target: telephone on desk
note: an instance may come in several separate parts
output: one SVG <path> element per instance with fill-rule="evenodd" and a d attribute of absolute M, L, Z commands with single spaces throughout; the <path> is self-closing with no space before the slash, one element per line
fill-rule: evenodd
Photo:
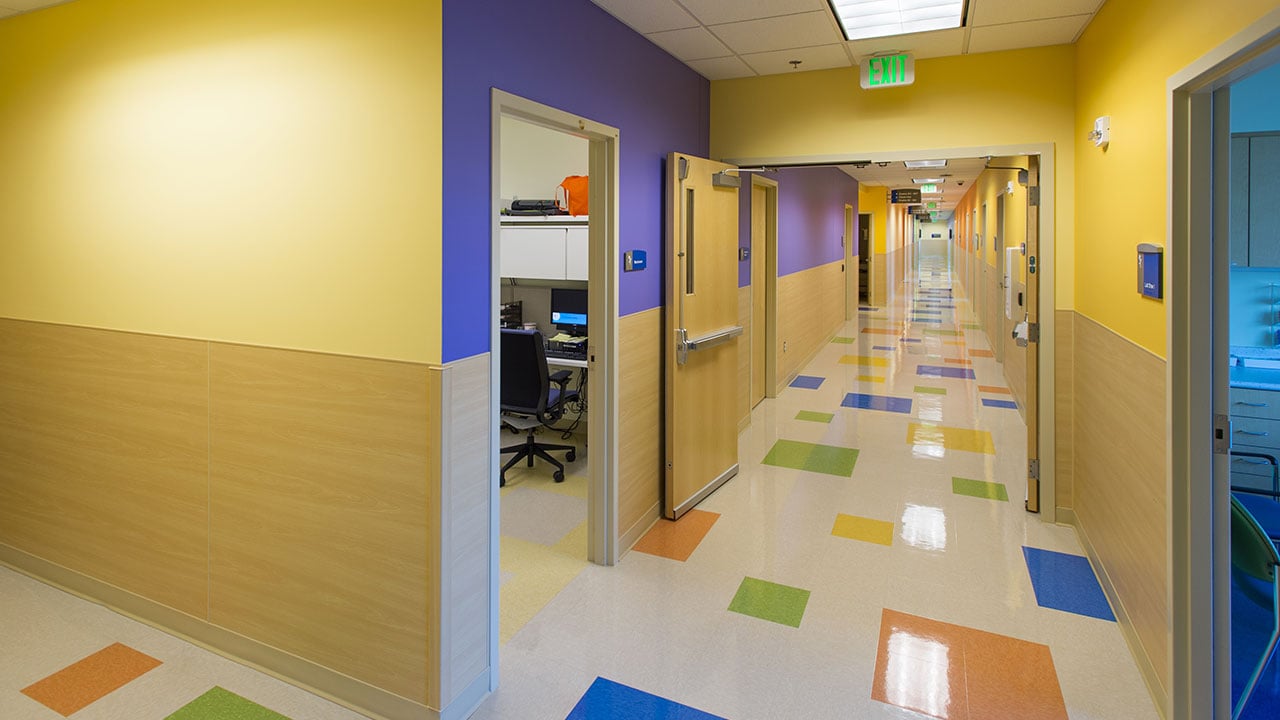
<path fill-rule="evenodd" d="M 564 332 L 546 339 L 546 357 L 553 358 L 579 360 L 585 361 L 587 357 L 587 337 L 574 337 Z"/>

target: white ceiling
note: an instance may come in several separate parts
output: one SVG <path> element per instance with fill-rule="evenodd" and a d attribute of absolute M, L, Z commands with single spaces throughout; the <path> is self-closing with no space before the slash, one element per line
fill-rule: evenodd
<path fill-rule="evenodd" d="M 864 166 L 846 165 L 840 166 L 841 170 L 858 180 L 862 186 L 882 186 L 889 189 L 920 187 L 912 179 L 940 178 L 945 181 L 940 185 L 941 197 L 922 197 L 922 204 L 933 201 L 938 203 L 939 220 L 949 219 L 958 203 L 971 188 L 974 182 L 988 164 L 988 158 L 968 158 L 964 159 L 949 159 L 945 168 L 907 169 L 902 161 L 897 161 L 884 164 L 870 163 Z M 990 165 L 998 167 L 1014 167 L 1020 164 L 1018 159 L 994 157 L 989 160 Z M 1016 180 L 1016 174 L 1009 172 L 1009 179 Z"/>
<path fill-rule="evenodd" d="M 707 78 L 715 80 L 854 66 L 867 56 L 894 51 L 912 51 L 918 59 L 1074 43 L 1104 0 L 968 0 L 967 20 L 963 28 L 849 42 L 845 40 L 827 0 L 591 0 L 593 2 Z M 802 61 L 793 67 L 791 60 Z"/>
<path fill-rule="evenodd" d="M 11 16 L 71 1 L 69 0 L 0 0 L 0 18 Z"/>

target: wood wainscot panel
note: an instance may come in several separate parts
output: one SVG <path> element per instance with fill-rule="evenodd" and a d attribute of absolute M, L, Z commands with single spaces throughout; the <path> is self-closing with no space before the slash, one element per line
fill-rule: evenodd
<path fill-rule="evenodd" d="M 210 621 L 403 697 L 433 703 L 439 660 L 429 656 L 429 631 L 439 620 L 438 596 L 429 593 L 439 538 L 431 533 L 429 477 L 430 368 L 413 364 L 220 344 L 211 344 Z"/>
<path fill-rule="evenodd" d="M 208 409 L 207 344 L 199 341 L 0 319 L 0 543 L 202 619 L 207 617 L 208 482 L 207 477 Z"/>
<path fill-rule="evenodd" d="M 885 307 L 887 298 L 887 285 L 886 281 L 887 271 L 887 262 L 886 255 L 882 253 L 874 253 L 870 265 L 870 270 L 872 278 L 872 305 L 876 307 Z"/>
<path fill-rule="evenodd" d="M 1056 494 L 1056 506 L 1062 508 L 1073 508 L 1072 492 L 1074 469 L 1074 348 L 1074 326 L 1075 312 L 1071 310 L 1057 310 L 1055 326 L 1055 387 L 1056 467 L 1055 472 Z"/>
<path fill-rule="evenodd" d="M 639 537 L 637 525 L 642 524 L 646 527 L 657 518 L 663 478 L 662 467 L 662 364 L 664 347 L 662 340 L 662 307 L 620 317 L 619 322 L 619 438 L 618 459 L 619 537 Z"/>
<path fill-rule="evenodd" d="M 1165 361 L 1078 312 L 1075 319 L 1074 509 L 1080 531 L 1094 551 L 1147 658 L 1164 688 L 1169 689 L 1167 510 L 1165 422 Z"/>

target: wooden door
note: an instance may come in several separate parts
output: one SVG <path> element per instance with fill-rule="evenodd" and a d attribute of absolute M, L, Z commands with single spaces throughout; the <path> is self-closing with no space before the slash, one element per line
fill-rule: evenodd
<path fill-rule="evenodd" d="M 1030 512 L 1040 512 L 1040 478 L 1038 405 L 1040 302 L 1039 289 L 1041 272 L 1053 271 L 1045 268 L 1045 261 L 1039 254 L 1039 197 L 1040 193 L 1039 172 L 1039 156 L 1028 156 L 1028 172 L 1026 221 L 1027 263 L 1025 308 L 1030 337 L 1026 347 L 1026 380 L 1025 417 L 1027 428 L 1028 482 L 1026 508 Z"/>
<path fill-rule="evenodd" d="M 737 324 L 738 230 L 738 176 L 733 166 L 673 152 L 667 159 L 667 237 L 666 250 L 665 455 L 664 516 L 676 519 L 737 473 L 737 343 L 732 341 L 744 330 Z"/>
<path fill-rule="evenodd" d="M 870 285 L 871 279 L 871 274 L 870 270 L 872 257 L 871 229 L 872 215 L 868 213 L 859 213 L 858 220 L 858 243 L 857 247 L 858 263 L 858 282 L 859 292 L 858 301 L 870 304 L 872 300 Z"/>
<path fill-rule="evenodd" d="M 750 408 L 754 407 L 765 398 L 766 384 L 765 380 L 767 339 L 766 301 L 766 257 L 767 211 L 768 193 L 765 187 L 752 184 L 751 195 L 751 290 L 752 299 L 751 332 Z"/>

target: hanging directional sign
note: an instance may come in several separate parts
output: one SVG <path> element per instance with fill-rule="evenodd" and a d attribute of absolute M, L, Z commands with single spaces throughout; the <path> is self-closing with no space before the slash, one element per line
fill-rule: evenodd
<path fill-rule="evenodd" d="M 914 56 L 909 53 L 896 54 L 876 57 L 865 58 L 860 65 L 860 84 L 863 89 L 874 89 L 910 85 L 914 83 Z"/>
<path fill-rule="evenodd" d="M 921 202 L 921 193 L 919 189 L 915 188 L 908 188 L 904 189 L 895 189 L 891 190 L 891 203 L 898 204 L 917 204 Z"/>

